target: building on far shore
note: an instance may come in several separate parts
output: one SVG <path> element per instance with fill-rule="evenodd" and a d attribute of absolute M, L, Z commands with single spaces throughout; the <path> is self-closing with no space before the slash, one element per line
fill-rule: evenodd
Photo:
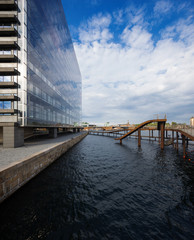
<path fill-rule="evenodd" d="M 3 141 L 4 147 L 15 147 L 23 145 L 25 131 L 29 132 L 35 127 L 48 127 L 56 136 L 56 127 L 61 127 L 66 128 L 81 124 L 81 76 L 74 49 L 64 12 L 61 0 L 1 0 L 0 3 L 0 141 Z"/>
<path fill-rule="evenodd" d="M 190 126 L 194 127 L 194 117 L 191 117 L 190 120 Z"/>

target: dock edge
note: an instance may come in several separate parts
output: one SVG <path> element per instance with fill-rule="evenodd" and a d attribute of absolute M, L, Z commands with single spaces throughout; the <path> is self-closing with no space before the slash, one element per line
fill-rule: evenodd
<path fill-rule="evenodd" d="M 0 172 L 0 203 L 2 202 L 10 196 L 16 191 L 47 167 L 62 155 L 68 150 L 83 139 L 83 138 L 87 136 L 88 133 L 84 133 L 80 135 L 67 140 L 62 143 L 54 145 L 54 146 L 36 154 L 32 155 L 25 159 L 21 162 L 17 163 L 16 164 L 5 169 Z"/>

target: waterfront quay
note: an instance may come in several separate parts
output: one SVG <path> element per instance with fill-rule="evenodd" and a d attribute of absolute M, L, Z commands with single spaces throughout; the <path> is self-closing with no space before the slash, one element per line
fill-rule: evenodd
<path fill-rule="evenodd" d="M 26 141 L 24 146 L 19 148 L 6 148 L 0 147 L 0 202 L 1 202 L 8 197 L 27 182 L 45 168 L 67 151 L 70 148 L 84 138 L 88 134 L 84 132 L 80 132 L 78 133 L 66 133 L 66 134 L 54 139 L 33 139 Z"/>
<path fill-rule="evenodd" d="M 68 151 L 52 164 L 0 205 L 0 225 L 1 239 L 27 239 L 31 240 L 42 239 L 64 240 L 68 239 L 93 240 L 107 240 L 111 239 L 118 240 L 135 240 L 139 239 L 148 240 L 193 240 L 194 230 L 193 226 L 194 212 L 194 162 L 183 160 L 181 151 L 177 152 L 171 147 L 167 147 L 162 151 L 157 141 L 144 141 L 139 149 L 138 140 L 127 138 L 120 144 L 112 138 L 100 136 L 89 135 Z M 194 151 L 190 157 L 194 160 Z M 192 144 L 187 147 L 192 151 Z"/>

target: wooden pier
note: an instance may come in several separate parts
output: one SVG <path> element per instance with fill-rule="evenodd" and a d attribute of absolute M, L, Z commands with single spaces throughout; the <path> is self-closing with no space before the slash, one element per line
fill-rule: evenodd
<path fill-rule="evenodd" d="M 138 147 L 141 147 L 141 140 L 143 139 L 154 140 L 158 140 L 159 143 L 162 150 L 163 150 L 165 146 L 167 146 L 172 145 L 178 152 L 179 146 L 179 142 L 181 141 L 183 148 L 183 156 L 185 159 L 186 153 L 186 148 L 188 145 L 190 141 L 194 141 L 194 129 L 192 130 L 187 129 L 183 129 L 165 128 L 166 119 L 152 119 L 154 120 L 149 120 L 138 125 L 137 127 L 133 128 L 121 129 L 117 130 L 103 131 L 97 131 L 91 130 L 90 129 L 89 134 L 102 136 L 114 137 L 116 139 L 114 140 L 119 140 L 120 144 L 122 144 L 122 140 L 128 137 L 133 137 L 138 138 Z M 151 129 L 145 126 L 153 122 L 157 122 L 157 128 L 153 128 Z M 149 131 L 148 135 L 142 135 L 142 131 Z M 157 130 L 157 136 L 153 133 Z M 137 132 L 137 134 L 133 133 Z"/>

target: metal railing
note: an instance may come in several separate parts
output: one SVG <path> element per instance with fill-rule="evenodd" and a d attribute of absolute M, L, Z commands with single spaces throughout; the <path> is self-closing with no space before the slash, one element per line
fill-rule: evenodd
<path fill-rule="evenodd" d="M 155 117 L 152 119 L 167 119 L 167 118 L 166 114 L 154 114 L 153 116 Z"/>

